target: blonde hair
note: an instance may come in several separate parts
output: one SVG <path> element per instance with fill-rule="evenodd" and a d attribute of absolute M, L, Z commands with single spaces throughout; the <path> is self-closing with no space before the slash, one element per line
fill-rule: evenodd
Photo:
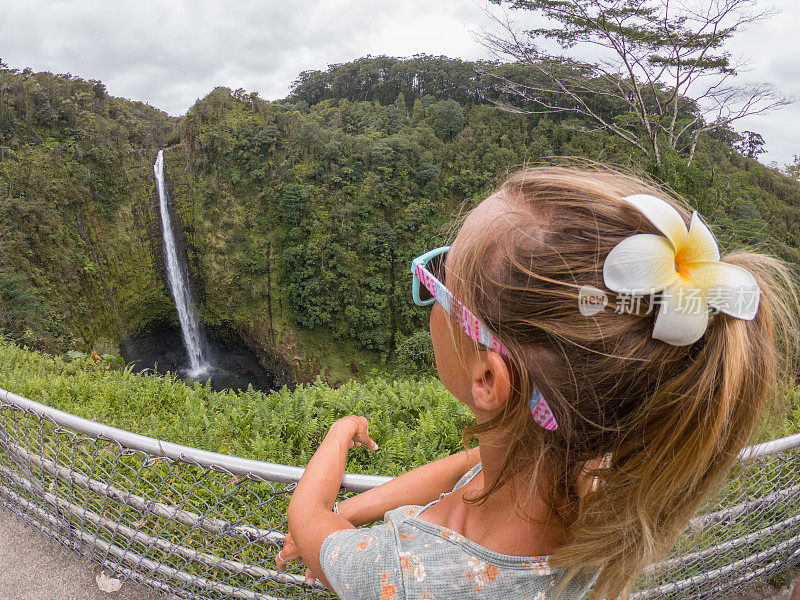
<path fill-rule="evenodd" d="M 651 222 L 620 198 L 635 193 L 652 193 L 672 203 L 688 225 L 690 213 L 684 203 L 656 186 L 630 175 L 594 164 L 588 168 L 552 167 L 527 168 L 510 176 L 499 189 L 509 212 L 465 239 L 450 261 L 447 285 L 506 346 L 513 393 L 502 415 L 466 431 L 465 436 L 498 429 L 510 440 L 501 473 L 475 501 L 480 502 L 519 473 L 530 474 L 528 490 L 516 490 L 518 496 L 543 495 L 569 534 L 569 541 L 554 553 L 550 564 L 568 568 L 564 585 L 575 576 L 598 574 L 592 598 L 626 598 L 642 569 L 667 551 L 702 501 L 721 481 L 758 424 L 765 402 L 775 390 L 783 368 L 792 362 L 797 303 L 791 272 L 779 259 L 746 251 L 724 254 L 722 260 L 751 270 L 762 291 L 758 313 L 750 322 L 719 313 L 712 316 L 705 336 L 690 346 L 676 347 L 652 338 L 656 309 L 644 301 L 639 312 L 614 311 L 618 298 L 603 286 L 603 261 L 613 247 L 635 232 L 660 233 Z M 554 431 L 545 431 L 534 422 L 527 405 L 534 384 L 542 391 L 560 426 Z M 582 316 L 578 309 L 579 288 L 591 284 L 609 294 L 609 308 L 590 317 Z M 578 488 L 588 464 L 599 467 L 587 470 L 597 484 L 580 494 Z M 460 329 L 449 321 L 452 336 Z"/>

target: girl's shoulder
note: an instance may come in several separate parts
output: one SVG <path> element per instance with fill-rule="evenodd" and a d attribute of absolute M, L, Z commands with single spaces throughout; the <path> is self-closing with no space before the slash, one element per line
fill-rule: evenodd
<path fill-rule="evenodd" d="M 481 472 L 482 468 L 482 462 L 479 462 L 474 466 L 462 476 L 456 484 L 451 492 L 456 490 L 470 482 L 477 474 Z"/>
<path fill-rule="evenodd" d="M 407 519 L 415 517 L 428 508 L 435 504 L 444 497 L 457 490 L 471 481 L 482 469 L 482 463 L 478 462 L 458 480 L 451 491 L 442 493 L 438 499 L 431 502 L 426 505 L 405 505 L 389 511 L 385 513 L 384 521 L 392 524 L 396 526 Z"/>
<path fill-rule="evenodd" d="M 414 505 L 402 506 L 386 513 L 384 522 L 392 529 L 401 553 L 409 554 L 415 552 L 419 552 L 427 556 L 427 561 L 433 563 L 452 561 L 459 562 L 454 555 L 461 555 L 467 562 L 484 563 L 496 566 L 501 565 L 514 569 L 523 569 L 527 574 L 554 575 L 559 570 L 550 568 L 547 556 L 517 556 L 502 554 L 487 548 L 444 526 L 432 523 L 419 518 L 420 514 L 443 498 L 472 481 L 482 471 L 482 463 L 479 462 L 462 476 L 450 492 L 443 493 L 439 498 L 424 506 Z"/>

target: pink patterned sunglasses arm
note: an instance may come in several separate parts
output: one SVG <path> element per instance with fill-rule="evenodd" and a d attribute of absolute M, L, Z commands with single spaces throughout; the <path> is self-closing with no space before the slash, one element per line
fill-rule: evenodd
<path fill-rule="evenodd" d="M 428 270 L 423 262 L 414 260 L 413 276 L 426 288 L 445 311 L 456 319 L 462 329 L 470 338 L 491 349 L 503 355 L 508 356 L 507 351 L 495 336 L 478 320 L 476 316 L 454 297 L 451 291 Z M 536 423 L 550 431 L 557 429 L 558 424 L 539 388 L 535 388 L 529 402 L 530 409 Z M 423 304 L 419 301 L 417 292 L 414 299 L 417 304 Z"/>
<path fill-rule="evenodd" d="M 416 265 L 415 274 L 426 289 L 430 292 L 445 311 L 456 319 L 465 333 L 472 339 L 503 355 L 507 355 L 505 348 L 486 327 L 482 325 L 475 315 L 470 311 L 459 301 L 452 294 L 424 265 Z"/>

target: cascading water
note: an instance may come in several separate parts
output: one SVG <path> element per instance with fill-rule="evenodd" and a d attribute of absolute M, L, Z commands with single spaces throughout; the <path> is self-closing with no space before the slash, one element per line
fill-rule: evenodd
<path fill-rule="evenodd" d="M 160 210 L 168 280 L 178 313 L 181 327 L 183 340 L 188 354 L 190 365 L 188 375 L 193 379 L 199 379 L 209 374 L 212 368 L 209 358 L 210 354 L 207 343 L 202 333 L 199 320 L 196 314 L 194 300 L 185 274 L 179 262 L 167 204 L 167 193 L 165 183 L 163 150 L 159 150 L 154 169 L 160 203 Z"/>

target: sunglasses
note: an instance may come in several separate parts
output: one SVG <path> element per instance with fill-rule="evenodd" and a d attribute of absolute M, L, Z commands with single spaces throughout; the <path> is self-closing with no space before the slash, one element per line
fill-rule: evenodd
<path fill-rule="evenodd" d="M 507 352 L 500 342 L 452 293 L 445 285 L 445 258 L 450 246 L 444 246 L 430 251 L 412 260 L 412 298 L 418 306 L 429 306 L 436 300 L 445 312 L 457 321 L 465 333 L 472 339 L 507 358 Z M 546 401 L 539 389 L 535 387 L 529 403 L 530 409 L 536 422 L 547 430 L 556 430 L 557 423 Z"/>

